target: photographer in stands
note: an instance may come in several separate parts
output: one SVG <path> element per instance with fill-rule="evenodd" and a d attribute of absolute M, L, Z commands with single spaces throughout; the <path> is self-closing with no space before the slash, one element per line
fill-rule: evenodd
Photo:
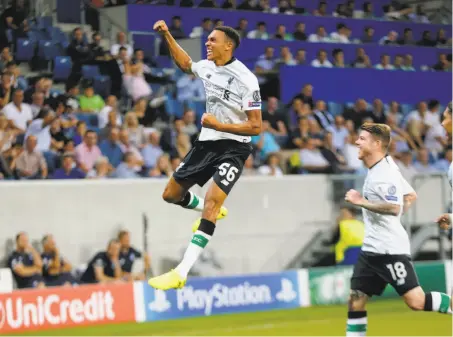
<path fill-rule="evenodd" d="M 16 250 L 9 256 L 7 265 L 12 271 L 18 289 L 31 288 L 44 288 L 45 286 L 43 278 L 41 274 L 42 272 L 42 261 L 38 252 L 30 244 L 27 233 L 21 232 L 16 235 Z"/>

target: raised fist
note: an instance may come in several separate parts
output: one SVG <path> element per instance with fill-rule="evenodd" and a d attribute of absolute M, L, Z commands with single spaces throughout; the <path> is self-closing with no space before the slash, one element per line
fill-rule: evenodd
<path fill-rule="evenodd" d="M 168 28 L 164 20 L 158 20 L 154 25 L 153 29 L 158 32 L 163 34 L 167 32 L 168 32 Z"/>

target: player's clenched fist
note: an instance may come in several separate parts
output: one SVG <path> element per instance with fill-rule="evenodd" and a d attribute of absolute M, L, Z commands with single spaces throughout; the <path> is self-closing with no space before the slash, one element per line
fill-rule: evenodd
<path fill-rule="evenodd" d="M 168 28 L 164 20 L 158 20 L 154 25 L 153 29 L 158 32 L 160 33 L 164 33 L 168 32 Z"/>
<path fill-rule="evenodd" d="M 359 205 L 362 201 L 363 199 L 361 195 L 358 191 L 352 189 L 348 191 L 345 196 L 345 201 L 350 203 L 354 205 Z"/>
<path fill-rule="evenodd" d="M 217 126 L 219 122 L 218 121 L 214 115 L 209 113 L 204 113 L 202 116 L 201 123 L 203 127 L 212 129 L 216 129 Z"/>

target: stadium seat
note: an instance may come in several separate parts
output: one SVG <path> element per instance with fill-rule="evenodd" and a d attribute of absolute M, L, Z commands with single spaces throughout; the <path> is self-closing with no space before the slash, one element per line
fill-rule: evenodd
<path fill-rule="evenodd" d="M 110 95 L 111 89 L 111 80 L 109 76 L 102 75 L 98 75 L 94 77 L 94 81 L 93 85 L 95 92 L 104 98 L 105 98 Z"/>
<path fill-rule="evenodd" d="M 97 127 L 98 125 L 98 117 L 96 114 L 80 113 L 75 114 L 75 115 L 78 120 L 81 121 L 85 122 L 88 128 Z"/>
<path fill-rule="evenodd" d="M 57 56 L 55 59 L 54 64 L 53 79 L 56 81 L 66 81 L 68 78 L 71 72 L 72 68 L 72 62 L 70 57 L 66 56 Z"/>
<path fill-rule="evenodd" d="M 82 68 L 82 74 L 83 78 L 87 79 L 92 80 L 97 76 L 101 76 L 99 68 L 97 65 L 83 65 Z"/>
<path fill-rule="evenodd" d="M 30 40 L 28 39 L 20 38 L 17 43 L 17 47 L 16 58 L 19 61 L 30 61 L 33 57 L 35 53 L 35 48 L 36 44 Z"/>
<path fill-rule="evenodd" d="M 38 57 L 43 60 L 50 61 L 54 60 L 56 56 L 59 56 L 59 51 L 55 43 L 54 43 L 50 40 L 40 40 L 38 46 Z"/>

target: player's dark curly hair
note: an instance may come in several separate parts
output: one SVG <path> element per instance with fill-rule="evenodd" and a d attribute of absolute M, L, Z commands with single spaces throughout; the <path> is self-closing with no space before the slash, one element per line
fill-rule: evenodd
<path fill-rule="evenodd" d="M 234 45 L 234 49 L 236 49 L 240 44 L 240 35 L 234 28 L 227 26 L 220 26 L 213 29 L 216 30 L 223 32 L 229 39 L 231 39 Z"/>

